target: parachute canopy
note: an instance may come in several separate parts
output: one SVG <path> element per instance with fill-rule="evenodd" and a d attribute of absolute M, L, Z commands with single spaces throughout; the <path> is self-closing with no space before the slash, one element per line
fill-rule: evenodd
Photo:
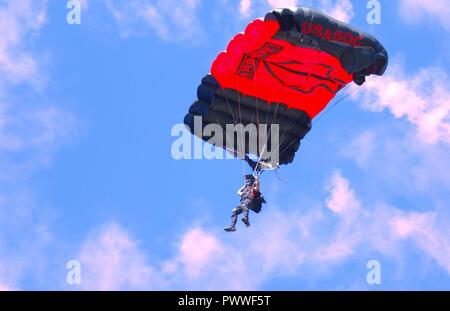
<path fill-rule="evenodd" d="M 353 81 L 358 85 L 365 83 L 365 77 L 371 75 L 383 75 L 388 65 L 388 55 L 385 49 L 373 36 L 358 30 L 319 11 L 301 7 L 294 9 L 278 9 L 267 14 L 264 19 L 258 19 L 249 24 L 244 33 L 240 33 L 231 40 L 226 50 L 220 53 L 212 64 L 211 73 L 204 77 L 197 91 L 198 100 L 193 103 L 184 121 L 192 133 L 209 142 L 212 136 L 208 131 L 199 133 L 194 132 L 195 115 L 202 118 L 202 129 L 209 124 L 218 124 L 226 134 L 226 124 L 258 125 L 263 123 L 270 126 L 276 124 L 279 128 L 279 136 L 277 141 L 279 152 L 277 163 L 287 164 L 292 162 L 302 140 L 311 128 L 311 122 L 345 86 Z M 214 140 L 215 145 L 245 154 L 251 153 L 260 156 L 274 144 L 273 133 L 268 129 L 266 135 L 266 142 L 257 146 L 256 150 L 252 151 L 247 140 L 239 146 L 239 139 L 225 135 L 221 141 Z"/>

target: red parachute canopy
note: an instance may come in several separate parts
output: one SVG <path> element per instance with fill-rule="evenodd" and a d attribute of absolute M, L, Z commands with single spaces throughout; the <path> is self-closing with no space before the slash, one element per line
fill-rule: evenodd
<path fill-rule="evenodd" d="M 363 84 L 367 75 L 383 75 L 387 67 L 388 57 L 386 50 L 375 38 L 346 24 L 315 10 L 304 8 L 274 10 L 267 14 L 264 19 L 258 19 L 249 24 L 244 32 L 237 35 L 231 40 L 226 50 L 220 53 L 212 65 L 210 74 L 203 79 L 197 93 L 198 99 L 191 107 L 185 118 L 185 123 L 192 132 L 206 141 L 212 136 L 193 132 L 194 116 L 202 116 L 204 127 L 211 123 L 218 124 L 225 130 L 226 125 L 239 123 L 246 125 L 262 122 L 279 125 L 283 135 L 280 145 L 280 158 L 274 161 L 284 164 L 292 162 L 300 143 L 311 127 L 311 120 L 323 110 L 339 91 L 352 81 L 359 85 Z M 228 145 L 229 138 L 224 138 L 222 143 L 213 144 L 233 150 L 238 150 L 237 144 Z M 256 155 L 260 155 L 268 145 L 258 147 Z M 246 142 L 245 153 L 251 153 Z"/>

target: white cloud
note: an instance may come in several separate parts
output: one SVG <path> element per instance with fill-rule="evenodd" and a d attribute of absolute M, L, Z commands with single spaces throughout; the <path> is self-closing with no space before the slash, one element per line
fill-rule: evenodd
<path fill-rule="evenodd" d="M 446 82 L 449 78 L 448 74 L 440 68 L 424 68 L 413 74 L 406 73 L 399 62 L 394 62 L 385 76 L 381 78 L 378 77 L 369 79 L 362 89 L 360 94 L 366 108 L 372 111 L 377 112 L 387 109 L 396 118 L 404 118 L 417 128 L 417 135 L 421 140 L 431 144 L 443 142 L 444 143 L 450 144 L 450 88 Z"/>
<path fill-rule="evenodd" d="M 375 124 L 369 124 L 362 134 L 356 134 L 354 138 L 347 139 L 341 142 L 342 155 L 354 161 L 362 171 L 363 175 L 369 177 L 364 181 L 375 185 L 384 190 L 406 198 L 420 194 L 436 201 L 436 199 L 445 200 L 450 186 L 450 176 L 442 173 L 450 169 L 450 164 L 447 160 L 450 156 L 450 146 L 446 144 L 430 144 L 417 138 L 417 131 L 407 123 L 398 124 L 395 120 L 385 121 L 377 120 Z M 378 194 L 383 195 L 383 190 Z"/>
<path fill-rule="evenodd" d="M 0 291 L 12 291 L 12 289 L 5 285 L 1 284 L 0 285 Z"/>
<path fill-rule="evenodd" d="M 442 267 L 450 274 L 450 242 L 448 238 L 449 230 L 438 230 L 435 224 L 438 214 L 433 212 L 423 213 L 419 213 L 413 212 L 409 213 L 399 212 L 388 220 L 393 234 L 399 237 L 399 239 L 410 239 L 425 253 L 435 260 Z"/>
<path fill-rule="evenodd" d="M 347 157 L 349 157 L 356 161 L 357 165 L 361 167 L 366 167 L 370 161 L 375 151 L 376 141 L 376 134 L 371 130 L 366 130 L 357 134 L 348 144 L 343 147 L 342 153 Z"/>
<path fill-rule="evenodd" d="M 331 183 L 330 192 L 330 196 L 326 202 L 326 206 L 336 214 L 345 214 L 350 213 L 355 210 L 360 208 L 360 202 L 356 197 L 353 191 L 350 187 L 349 182 L 338 173 L 335 173 L 332 178 Z"/>
<path fill-rule="evenodd" d="M 17 283 L 22 269 L 15 265 L 10 262 L 10 258 L 6 258 L 6 254 L 0 253 L 0 291 L 12 291 L 15 287 Z M 0 246 L 2 246 L 2 238 L 0 235 Z"/>
<path fill-rule="evenodd" d="M 0 7 L 0 89 L 4 83 L 33 82 L 37 83 L 39 70 L 38 62 L 32 54 L 26 50 L 28 40 L 32 34 L 36 32 L 42 27 L 46 20 L 46 0 L 40 0 L 36 1 L 28 0 L 22 1 L 12 1 L 5 4 Z"/>
<path fill-rule="evenodd" d="M 436 0 L 432 1 L 424 0 L 401 0 L 399 8 L 402 18 L 408 23 L 416 23 L 422 21 L 426 18 L 431 21 L 435 22 L 440 23 L 443 28 L 450 32 L 450 21 L 448 17 L 450 14 L 450 8 L 448 0 Z"/>
<path fill-rule="evenodd" d="M 295 0 L 267 0 L 268 5 L 272 8 L 284 8 L 288 7 L 297 6 L 297 5 L 299 1 Z"/>
<path fill-rule="evenodd" d="M 242 17 L 247 18 L 255 11 L 259 14 L 264 14 L 263 10 L 267 11 L 271 9 L 292 7 L 301 6 L 313 7 L 323 11 L 327 14 L 345 22 L 349 22 L 353 18 L 354 14 L 353 6 L 350 0 L 309 0 L 305 1 L 291 0 L 252 0 L 240 0 L 240 12 Z"/>
<path fill-rule="evenodd" d="M 258 276 L 252 276 L 245 254 L 240 253 L 237 248 L 224 242 L 220 237 L 205 230 L 199 227 L 193 227 L 185 232 L 178 243 L 176 252 L 173 258 L 162 263 L 163 267 L 171 267 L 170 270 L 166 268 L 165 273 L 162 278 L 168 281 L 166 285 L 169 289 L 208 290 L 217 290 L 223 288 L 230 288 L 238 290 L 252 289 L 258 282 L 255 280 Z"/>
<path fill-rule="evenodd" d="M 87 10 L 89 9 L 90 1 L 91 0 L 80 0 L 81 8 L 83 12 L 83 10 Z"/>
<path fill-rule="evenodd" d="M 83 245 L 77 259 L 80 261 L 82 272 L 82 288 L 90 290 L 107 290 L 130 289 L 143 288 L 149 285 L 152 277 L 152 268 L 146 265 L 146 257 L 139 249 L 138 242 L 132 240 L 127 233 L 121 227 L 116 224 L 109 224 L 96 236 L 87 240 Z"/>
<path fill-rule="evenodd" d="M 249 17 L 252 4 L 252 1 L 250 0 L 241 0 L 240 3 L 240 13 L 242 17 L 247 18 Z"/>
<path fill-rule="evenodd" d="M 309 276 L 316 279 L 334 266 L 358 257 L 369 260 L 374 251 L 399 260 L 402 256 L 401 248 L 409 243 L 414 245 L 414 252 L 419 251 L 426 258 L 431 258 L 450 275 L 450 242 L 443 227 L 436 224 L 437 212 L 409 212 L 377 202 L 364 203 L 351 186 L 349 181 L 337 172 L 330 180 L 329 197 L 324 204 L 334 213 L 330 213 L 319 203 L 301 212 L 277 209 L 274 205 L 260 215 L 250 229 L 239 227 L 238 232 L 231 234 L 207 230 L 196 226 L 186 231 L 175 244 L 175 254 L 167 260 L 151 263 L 125 231 L 116 225 L 110 226 L 97 237 L 86 242 L 81 253 L 82 265 L 88 272 L 87 288 L 120 289 L 133 287 L 139 289 L 242 290 L 260 289 L 266 282 L 278 277 L 292 277 L 307 281 Z M 130 275 L 138 280 L 132 282 L 126 278 Z"/>
<path fill-rule="evenodd" d="M 26 176 L 37 167 L 48 164 L 52 153 L 57 146 L 66 141 L 71 139 L 78 125 L 73 115 L 54 106 L 40 101 L 41 93 L 46 80 L 46 73 L 43 67 L 44 59 L 36 52 L 30 48 L 34 43 L 46 21 L 47 0 L 41 0 L 35 1 L 29 0 L 9 2 L 0 6 L 0 182 Z M 21 97 L 22 93 L 33 95 L 33 102 L 29 103 Z M 22 87 L 22 92 L 17 92 L 17 87 Z"/>
<path fill-rule="evenodd" d="M 431 231 L 430 225 L 434 222 L 435 215 L 431 213 L 426 214 L 426 213 L 412 213 L 405 216 L 396 216 L 389 220 L 392 226 L 393 231 L 401 238 L 406 238 L 414 235 L 423 231 Z"/>
<path fill-rule="evenodd" d="M 49 214 L 45 207 L 37 205 L 33 196 L 26 190 L 17 190 L 10 183 L 8 191 L 4 191 L 4 187 L 0 183 L 0 284 L 12 290 L 20 289 L 23 284 L 30 284 L 41 277 L 48 282 L 50 280 L 54 278 L 48 274 L 43 276 L 43 271 L 47 271 L 48 263 L 52 258 L 47 258 L 47 252 L 53 240 L 53 235 L 49 228 Z M 26 279 L 26 283 L 22 283 Z"/>
<path fill-rule="evenodd" d="M 75 136 L 79 126 L 74 116 L 70 113 L 52 106 L 43 107 L 41 108 L 29 107 L 28 110 L 19 103 L 15 102 L 7 103 L 8 99 L 0 96 L 0 100 L 4 101 L 0 105 L 0 182 L 9 181 L 26 178 L 36 169 L 43 166 L 47 166 L 51 161 L 53 153 L 56 148 L 69 141 Z"/>
<path fill-rule="evenodd" d="M 25 0 L 23 1 L 3 1 L 0 5 L 0 282 L 4 288 L 20 288 L 21 281 L 27 274 L 27 285 L 39 278 L 49 259 L 44 254 L 53 238 L 52 234 L 48 229 L 49 216 L 43 205 L 38 208 L 26 179 L 37 168 L 48 165 L 56 148 L 71 139 L 77 124 L 73 115 L 46 102 L 42 95 L 46 80 L 45 63 L 47 59 L 42 57 L 36 43 L 46 22 L 47 0 Z"/>
<path fill-rule="evenodd" d="M 165 41 L 174 42 L 187 41 L 196 43 L 204 37 L 200 21 L 197 14 L 201 4 L 201 0 L 183 0 L 179 1 L 171 0 L 131 0 L 126 2 L 115 0 L 106 0 L 107 7 L 113 16 L 120 28 L 121 35 L 126 36 L 139 35 L 145 33 L 146 29 L 151 29 L 158 37 Z M 268 11 L 275 8 L 294 7 L 301 4 L 316 7 L 324 11 L 328 14 L 346 22 L 350 21 L 354 14 L 353 7 L 350 0 L 310 0 L 301 2 L 296 0 L 239 0 L 237 9 L 241 17 L 246 19 L 263 16 Z M 229 1 L 222 1 L 217 9 L 225 9 L 220 6 L 230 6 Z"/>
<path fill-rule="evenodd" d="M 201 28 L 197 19 L 197 10 L 200 4 L 200 0 L 183 0 L 179 1 L 171 0 L 134 0 L 123 2 L 112 0 L 107 0 L 107 7 L 112 14 L 120 28 L 122 35 L 127 36 L 139 34 L 146 29 L 149 28 L 157 34 L 162 40 L 173 42 L 190 40 L 189 41 L 197 42 L 202 35 Z"/>
<path fill-rule="evenodd" d="M 179 261 L 185 268 L 186 275 L 190 278 L 195 278 L 202 274 L 203 270 L 212 262 L 214 262 L 214 257 L 223 256 L 225 250 L 221 242 L 213 236 L 208 235 L 203 231 L 197 228 L 187 233 L 183 238 L 179 246 Z"/>
<path fill-rule="evenodd" d="M 354 16 L 355 15 L 352 3 L 350 0 L 339 0 L 335 1 L 323 0 L 321 2 L 320 9 L 337 19 L 344 22 L 350 22 L 351 20 Z"/>
<path fill-rule="evenodd" d="M 438 226 L 435 221 L 438 212 L 409 212 L 378 202 L 369 203 L 363 208 L 354 191 L 350 188 L 348 180 L 339 175 L 334 175 L 331 196 L 337 206 L 346 206 L 345 213 L 339 213 L 339 223 L 333 235 L 334 237 L 331 243 L 320 248 L 316 254 L 318 259 L 330 261 L 346 259 L 362 247 L 369 247 L 390 257 L 397 257 L 400 244 L 407 240 L 412 241 L 423 254 L 433 259 L 450 275 L 450 240 L 445 238 L 447 229 L 443 226 Z"/>

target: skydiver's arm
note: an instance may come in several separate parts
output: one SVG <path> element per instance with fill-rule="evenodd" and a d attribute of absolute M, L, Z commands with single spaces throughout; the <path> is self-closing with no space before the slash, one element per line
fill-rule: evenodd
<path fill-rule="evenodd" d="M 279 168 L 279 164 L 277 163 L 270 163 L 262 161 L 260 163 L 259 161 L 259 165 L 262 171 L 263 170 L 272 170 L 277 169 Z"/>
<path fill-rule="evenodd" d="M 243 193 L 245 188 L 245 185 L 243 186 L 238 190 L 237 194 L 238 196 L 242 196 Z"/>
<path fill-rule="evenodd" d="M 255 170 L 258 164 L 257 162 L 252 160 L 246 155 L 245 156 L 245 160 L 251 168 L 253 170 Z"/>
<path fill-rule="evenodd" d="M 254 186 L 254 190 L 255 192 L 259 192 L 260 191 L 260 187 L 259 178 L 257 177 L 256 176 Z"/>

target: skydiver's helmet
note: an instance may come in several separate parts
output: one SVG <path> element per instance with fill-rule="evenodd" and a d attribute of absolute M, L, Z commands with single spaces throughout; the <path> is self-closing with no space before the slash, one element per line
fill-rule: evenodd
<path fill-rule="evenodd" d="M 250 185 L 254 183 L 255 181 L 255 177 L 252 175 L 246 175 L 244 176 L 246 185 Z"/>

